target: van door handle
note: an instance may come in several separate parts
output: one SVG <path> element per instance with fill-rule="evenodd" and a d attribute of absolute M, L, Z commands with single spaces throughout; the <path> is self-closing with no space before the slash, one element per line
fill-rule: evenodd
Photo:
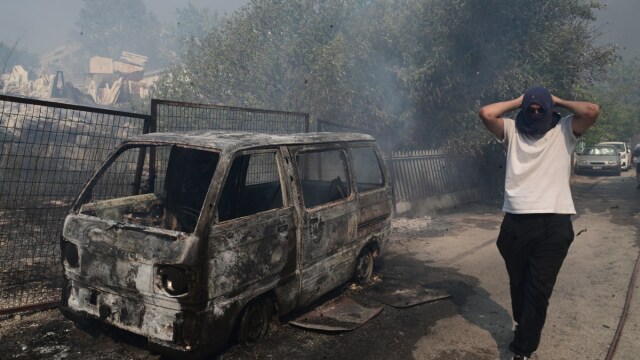
<path fill-rule="evenodd" d="M 316 237 L 319 235 L 320 231 L 320 224 L 321 222 L 319 217 L 315 216 L 310 218 L 309 221 L 310 234 L 312 237 Z"/>

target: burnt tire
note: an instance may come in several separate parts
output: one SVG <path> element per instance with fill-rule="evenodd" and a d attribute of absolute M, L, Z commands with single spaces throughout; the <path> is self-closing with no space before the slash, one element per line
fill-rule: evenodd
<path fill-rule="evenodd" d="M 369 248 L 364 248 L 357 257 L 356 262 L 356 266 L 354 276 L 354 280 L 358 283 L 362 285 L 369 283 L 371 279 L 373 272 L 373 254 Z"/>
<path fill-rule="evenodd" d="M 268 330 L 271 318 L 270 307 L 270 303 L 264 298 L 257 298 L 248 303 L 243 310 L 238 321 L 237 336 L 239 342 L 245 345 L 250 345 L 255 343 L 262 339 L 266 334 Z"/>

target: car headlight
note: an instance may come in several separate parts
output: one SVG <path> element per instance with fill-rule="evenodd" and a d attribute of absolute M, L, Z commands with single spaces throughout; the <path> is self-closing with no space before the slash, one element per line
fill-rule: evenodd
<path fill-rule="evenodd" d="M 614 165 L 618 163 L 618 161 L 610 160 L 606 162 L 608 163 L 606 164 L 610 165 Z"/>
<path fill-rule="evenodd" d="M 585 160 L 580 160 L 576 163 L 582 165 L 586 165 L 588 162 Z"/>

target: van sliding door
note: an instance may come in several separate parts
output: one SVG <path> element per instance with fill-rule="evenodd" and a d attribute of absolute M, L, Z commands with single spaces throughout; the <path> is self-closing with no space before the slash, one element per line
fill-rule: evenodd
<path fill-rule="evenodd" d="M 348 169 L 347 153 L 345 149 L 328 146 L 327 147 L 294 151 L 294 157 L 299 179 L 304 211 L 299 266 L 301 270 L 301 290 L 298 305 L 307 304 L 352 277 L 357 253 L 356 239 L 357 219 L 357 202 L 353 185 L 353 178 Z"/>

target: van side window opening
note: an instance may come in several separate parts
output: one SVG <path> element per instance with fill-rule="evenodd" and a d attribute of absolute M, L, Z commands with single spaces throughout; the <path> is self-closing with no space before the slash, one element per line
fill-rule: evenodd
<path fill-rule="evenodd" d="M 357 192 L 362 192 L 379 188 L 384 187 L 384 179 L 379 160 L 374 148 L 370 147 L 351 148 L 351 151 Z"/>
<path fill-rule="evenodd" d="M 345 152 L 341 150 L 330 150 L 324 151 L 301 152 L 296 155 L 296 161 L 301 185 L 304 204 L 306 208 L 310 208 L 336 201 L 348 198 L 350 195 L 350 182 L 347 167 Z"/>
<path fill-rule="evenodd" d="M 80 209 L 80 213 L 118 222 L 158 227 L 170 230 L 193 232 L 219 159 L 219 154 L 214 152 L 170 146 L 145 146 L 127 149 L 116 158 L 88 191 L 90 195 L 86 197 Z M 151 150 L 156 154 L 155 175 L 152 179 L 149 162 Z M 141 151 L 144 155 L 142 166 L 139 168 L 138 163 Z M 155 189 L 155 193 L 148 190 Z"/>
<path fill-rule="evenodd" d="M 283 207 L 282 191 L 275 152 L 257 153 L 238 156 L 233 162 L 221 193 L 217 208 L 218 221 L 225 221 Z"/>

